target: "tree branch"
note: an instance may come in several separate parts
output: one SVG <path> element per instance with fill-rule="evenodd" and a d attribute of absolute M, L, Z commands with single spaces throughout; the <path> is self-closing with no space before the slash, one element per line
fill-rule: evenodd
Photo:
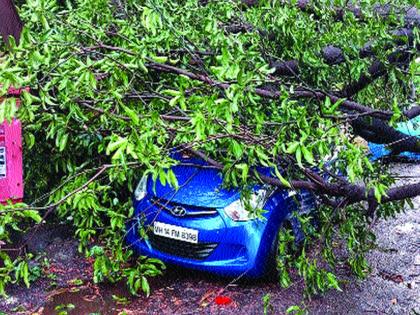
<path fill-rule="evenodd" d="M 16 43 L 19 43 L 20 36 L 23 26 L 23 24 L 18 14 L 14 4 L 12 0 L 0 0 L 0 34 L 7 45 L 9 36 L 11 36 L 15 39 Z"/>
<path fill-rule="evenodd" d="M 339 97 L 331 93 L 319 91 L 311 91 L 303 87 L 297 87 L 291 97 L 297 98 L 316 99 L 322 102 L 327 97 L 329 97 L 333 103 L 341 101 L 340 108 L 349 111 L 355 111 L 361 113 L 372 112 L 371 116 L 381 119 L 389 120 L 394 114 L 392 111 L 387 111 L 373 110 L 369 107 L 347 99 L 343 100 Z M 184 69 L 165 64 L 157 63 L 150 59 L 148 59 L 147 67 L 157 71 L 183 75 L 191 79 L 199 81 L 209 85 L 223 89 L 227 89 L 232 85 L 228 83 L 219 82 L 203 74 L 196 74 Z M 267 90 L 262 88 L 256 88 L 252 90 L 258 95 L 265 98 L 278 99 L 283 94 L 278 91 Z M 413 118 L 418 111 L 417 109 L 412 109 L 403 113 L 408 118 Z"/>
<path fill-rule="evenodd" d="M 293 189 L 297 190 L 302 189 L 306 189 L 321 195 L 327 195 L 331 197 L 343 197 L 347 199 L 347 204 L 351 204 L 363 201 L 371 202 L 372 200 L 376 200 L 373 188 L 369 190 L 363 185 L 352 184 L 347 181 L 340 181 L 340 183 L 330 183 L 325 179 L 317 174 L 313 171 L 305 168 L 303 172 L 309 180 L 291 180 L 289 181 Z M 402 200 L 414 197 L 420 195 L 420 182 L 418 183 L 391 188 L 387 191 L 387 195 L 382 198 L 381 203 Z M 224 165 L 209 157 L 203 152 L 190 148 L 185 148 L 185 150 L 202 159 L 217 169 L 224 170 Z M 281 181 L 276 178 L 265 175 L 254 170 L 257 178 L 261 179 L 264 183 L 284 189 L 290 189 L 290 187 L 285 186 Z"/>

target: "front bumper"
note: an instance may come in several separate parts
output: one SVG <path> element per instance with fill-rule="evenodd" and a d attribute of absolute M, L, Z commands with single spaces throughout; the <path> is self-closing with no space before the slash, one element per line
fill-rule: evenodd
<path fill-rule="evenodd" d="M 221 210 L 217 215 L 191 218 L 177 218 L 166 212 L 153 209 L 153 204 L 147 200 L 145 200 L 135 205 L 137 215 L 129 224 L 126 239 L 131 248 L 141 255 L 157 258 L 166 263 L 202 271 L 215 273 L 219 275 L 235 277 L 243 275 L 249 277 L 259 277 L 264 275 L 272 242 L 275 236 L 267 228 L 267 221 L 261 221 L 235 222 L 227 218 Z M 143 209 L 148 209 L 144 227 L 152 227 L 154 221 L 195 229 L 199 231 L 199 242 L 197 246 L 184 242 L 167 239 L 167 250 L 162 250 L 162 246 L 156 246 L 152 228 L 145 233 L 151 237 L 141 238 L 138 231 L 140 226 L 139 213 L 145 213 Z M 180 256 L 183 250 L 191 250 L 192 246 L 201 253 L 208 251 L 210 253 L 204 258 L 199 258 L 184 253 Z"/>

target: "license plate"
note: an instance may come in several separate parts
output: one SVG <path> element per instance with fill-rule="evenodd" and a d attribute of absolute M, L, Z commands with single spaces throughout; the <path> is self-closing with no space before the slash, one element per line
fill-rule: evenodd
<path fill-rule="evenodd" d="M 160 236 L 168 238 L 187 242 L 192 243 L 198 243 L 198 230 L 191 229 L 159 222 L 154 222 L 154 234 Z"/>

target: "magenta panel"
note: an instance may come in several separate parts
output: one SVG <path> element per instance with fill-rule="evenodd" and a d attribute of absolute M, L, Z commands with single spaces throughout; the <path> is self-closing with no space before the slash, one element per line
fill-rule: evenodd
<path fill-rule="evenodd" d="M 4 202 L 11 199 L 14 201 L 22 200 L 23 196 L 23 176 L 22 153 L 22 130 L 20 121 L 14 118 L 11 123 L 6 122 L 6 121 L 0 124 L 0 202 Z"/>
<path fill-rule="evenodd" d="M 7 93 L 8 96 L 12 96 L 19 97 L 23 91 L 25 91 L 29 92 L 29 88 L 27 87 L 23 88 L 19 88 L 9 87 Z"/>

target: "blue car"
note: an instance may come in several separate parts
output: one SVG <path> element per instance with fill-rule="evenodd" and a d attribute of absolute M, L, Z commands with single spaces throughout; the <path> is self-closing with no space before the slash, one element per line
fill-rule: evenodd
<path fill-rule="evenodd" d="M 210 167 L 201 159 L 176 157 L 181 163 L 172 169 L 178 180 L 179 189 L 175 190 L 169 186 L 145 177 L 140 180 L 134 195 L 134 216 L 128 225 L 127 241 L 131 247 L 141 255 L 157 258 L 166 263 L 231 277 L 244 276 L 255 278 L 265 275 L 268 271 L 273 269 L 277 247 L 278 232 L 287 223 L 292 229 L 297 239 L 303 237 L 299 229 L 299 221 L 291 214 L 295 211 L 306 213 L 316 208 L 315 196 L 307 192 L 291 193 L 285 190 L 262 186 L 255 186 L 250 201 L 251 207 L 265 210 L 262 218 L 253 216 L 251 212 L 246 210 L 241 199 L 241 191 L 233 189 L 229 190 L 222 187 L 223 178 L 218 170 Z"/>
<path fill-rule="evenodd" d="M 416 137 L 420 139 L 420 116 L 418 116 L 406 122 L 398 123 L 396 129 L 402 133 L 407 135 L 409 137 Z M 383 144 L 378 144 L 369 142 L 369 149 L 372 154 L 372 159 L 375 160 L 388 156 L 392 151 L 387 148 L 387 145 Z M 401 152 L 398 156 L 404 159 L 412 160 L 416 161 L 420 161 L 420 153 L 408 152 Z"/>

